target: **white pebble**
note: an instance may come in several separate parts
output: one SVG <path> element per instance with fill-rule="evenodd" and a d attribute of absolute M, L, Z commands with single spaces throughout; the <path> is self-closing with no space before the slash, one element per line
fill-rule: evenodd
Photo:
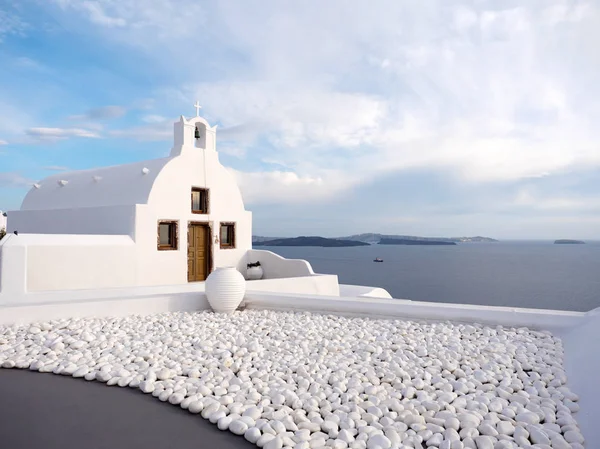
<path fill-rule="evenodd" d="M 367 442 L 367 449 L 374 449 L 378 448 L 383 449 L 387 449 L 391 448 L 391 442 L 388 438 L 383 435 L 374 435 L 370 437 L 369 438 Z"/>
<path fill-rule="evenodd" d="M 504 435 L 510 436 L 514 434 L 515 430 L 514 426 L 511 422 L 507 421 L 500 421 L 496 423 L 496 429 L 499 434 Z"/>
<path fill-rule="evenodd" d="M 524 412 L 522 413 L 517 414 L 515 418 L 517 422 L 521 422 L 527 424 L 537 424 L 541 421 L 538 415 L 534 413 L 530 412 Z"/>
<path fill-rule="evenodd" d="M 160 380 L 164 380 L 171 379 L 175 375 L 172 370 L 166 368 L 162 368 L 157 374 L 157 378 Z"/>
<path fill-rule="evenodd" d="M 244 422 L 239 420 L 234 420 L 229 426 L 229 430 L 233 433 L 237 435 L 244 435 L 245 433 L 248 429 L 248 425 Z"/>
<path fill-rule="evenodd" d="M 257 442 L 261 435 L 261 433 L 259 429 L 255 427 L 250 427 L 252 428 L 248 428 L 244 435 L 244 438 L 248 441 L 254 444 Z"/>
<path fill-rule="evenodd" d="M 269 434 L 264 434 L 257 440 L 256 445 L 259 447 L 263 447 L 270 441 L 274 439 L 275 439 L 275 435 Z"/>
<path fill-rule="evenodd" d="M 262 413 L 260 409 L 256 407 L 251 407 L 244 411 L 243 416 L 248 416 L 255 420 L 255 421 L 261 417 L 261 413 Z"/>
<path fill-rule="evenodd" d="M 476 449 L 494 449 L 494 443 L 490 436 L 478 436 L 474 438 L 474 440 L 476 445 Z"/>
<path fill-rule="evenodd" d="M 188 411 L 191 413 L 196 414 L 200 413 L 203 409 L 203 404 L 202 402 L 197 400 L 189 404 Z"/>
<path fill-rule="evenodd" d="M 282 449 L 283 447 L 283 442 L 282 437 L 278 436 L 270 440 L 264 445 L 264 449 Z"/>
<path fill-rule="evenodd" d="M 567 442 L 572 443 L 577 443 L 582 444 L 584 443 L 584 439 L 581 433 L 577 431 L 572 430 L 568 430 L 570 431 L 565 432 L 564 438 Z"/>

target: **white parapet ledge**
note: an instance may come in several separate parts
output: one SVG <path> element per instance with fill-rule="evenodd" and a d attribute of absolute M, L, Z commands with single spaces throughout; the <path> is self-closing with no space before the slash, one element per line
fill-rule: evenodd
<path fill-rule="evenodd" d="M 453 304 L 366 297 L 344 297 L 308 294 L 273 292 L 261 291 L 252 289 L 247 291 L 244 303 L 246 307 L 256 309 L 290 310 L 378 318 L 402 318 L 422 320 L 450 321 L 519 327 L 550 330 L 560 335 L 585 321 L 586 313 L 580 312 L 457 304 Z M 36 319 L 24 312 L 24 307 L 59 306 L 63 317 L 70 316 L 70 309 L 75 310 L 81 304 L 96 304 L 95 310 L 102 316 L 110 315 L 111 308 L 120 301 L 127 304 L 132 304 L 136 301 L 152 300 L 160 298 L 164 301 L 178 302 L 179 297 L 193 298 L 195 295 L 204 297 L 204 283 L 162 286 L 132 287 L 109 289 L 81 290 L 28 293 L 21 295 L 0 295 L 0 322 L 11 322 L 10 314 L 17 322 L 32 321 Z M 140 302 L 140 308 L 133 307 L 129 309 L 133 314 L 146 312 Z M 45 319 L 41 310 L 35 313 L 38 319 Z M 169 307 L 160 310 L 175 310 Z M 190 310 L 186 305 L 185 310 Z"/>
<path fill-rule="evenodd" d="M 332 313 L 347 316 L 355 316 L 398 319 L 405 318 L 421 320 L 450 321 L 470 323 L 475 322 L 491 325 L 501 325 L 515 327 L 528 327 L 534 329 L 546 329 L 561 334 L 584 320 L 586 314 L 581 312 L 471 305 L 424 302 L 395 299 L 343 297 L 291 294 L 252 291 L 246 294 L 245 303 L 246 307 L 256 309 L 307 311 L 321 313 Z"/>
<path fill-rule="evenodd" d="M 103 289 L 103 296 L 94 295 L 82 296 L 80 290 L 77 297 L 62 298 L 62 301 L 49 302 L 47 294 L 42 296 L 42 302 L 34 303 L 36 294 L 28 295 L 30 302 L 0 304 L 0 324 L 21 324 L 65 318 L 98 317 L 123 317 L 133 315 L 146 315 L 167 312 L 194 311 L 209 310 L 210 306 L 202 289 L 176 289 L 167 286 L 151 291 L 142 288 L 135 295 L 132 289 L 115 289 L 110 293 Z"/>
<path fill-rule="evenodd" d="M 110 315 L 110 309 L 119 301 L 126 303 L 131 301 L 161 298 L 166 301 L 171 300 L 178 301 L 179 297 L 201 296 L 205 301 L 204 288 L 204 282 L 186 284 L 138 287 L 124 287 L 120 288 L 37 292 L 31 292 L 19 295 L 0 294 L 0 323 L 11 323 L 6 318 L 6 314 L 10 309 L 21 310 L 27 307 L 33 308 L 38 307 L 63 306 L 63 317 L 69 317 L 69 306 L 76 308 L 78 304 L 92 303 L 97 304 L 96 309 L 101 317 Z M 131 310 L 131 314 L 144 313 L 143 308 Z M 24 318 L 28 322 L 35 321 L 24 316 L 17 320 L 22 323 Z M 45 319 L 42 312 L 35 314 L 42 317 L 37 319 Z M 181 310 L 190 310 L 188 307 Z M 105 307 L 100 305 L 106 303 Z"/>

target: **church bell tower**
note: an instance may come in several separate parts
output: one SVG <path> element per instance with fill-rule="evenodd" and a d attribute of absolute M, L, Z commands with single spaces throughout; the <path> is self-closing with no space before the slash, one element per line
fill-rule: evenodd
<path fill-rule="evenodd" d="M 196 109 L 196 117 L 187 120 L 182 114 L 179 121 L 174 123 L 174 144 L 170 156 L 172 157 L 180 155 L 187 151 L 208 150 L 216 151 L 216 130 L 218 125 L 211 127 L 204 118 L 199 116 L 199 110 L 201 107 L 197 101 L 194 106 Z"/>

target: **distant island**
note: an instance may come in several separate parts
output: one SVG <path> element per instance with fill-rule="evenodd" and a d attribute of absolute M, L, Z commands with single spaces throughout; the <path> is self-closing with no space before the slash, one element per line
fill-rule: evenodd
<path fill-rule="evenodd" d="M 253 246 L 305 246 L 328 247 L 345 247 L 366 246 L 370 245 L 367 243 L 356 241 L 335 239 L 312 236 L 311 237 L 303 236 L 292 238 L 281 238 L 270 240 L 253 241 Z"/>
<path fill-rule="evenodd" d="M 449 241 L 429 240 L 420 240 L 402 239 L 398 239 L 382 238 L 377 244 L 384 245 L 456 245 L 456 242 Z"/>
<path fill-rule="evenodd" d="M 387 235 L 375 233 L 365 233 L 339 238 L 345 240 L 362 241 L 366 243 L 375 244 L 379 243 L 383 239 L 407 240 L 416 241 L 452 242 L 457 243 L 469 243 L 474 242 L 479 243 L 498 242 L 498 240 L 492 238 L 479 236 L 469 237 L 452 237 L 448 238 L 440 237 L 426 237 L 402 235 Z"/>
<path fill-rule="evenodd" d="M 554 244 L 585 244 L 585 242 L 580 240 L 563 239 L 559 239 L 554 241 Z"/>
<path fill-rule="evenodd" d="M 365 233 L 343 237 L 335 237 L 328 240 L 334 240 L 358 242 L 362 242 L 368 244 L 377 244 L 383 239 L 390 239 L 399 240 L 444 242 L 465 243 L 482 243 L 497 242 L 498 240 L 492 238 L 479 236 L 471 237 L 456 237 L 446 238 L 440 237 L 438 238 L 402 235 L 387 235 L 375 233 Z M 275 237 L 253 236 L 252 240 L 254 244 L 259 244 L 266 241 L 287 240 L 281 237 Z M 296 246 L 310 246 L 308 245 L 293 245 Z M 343 245 L 347 247 L 351 245 Z"/>

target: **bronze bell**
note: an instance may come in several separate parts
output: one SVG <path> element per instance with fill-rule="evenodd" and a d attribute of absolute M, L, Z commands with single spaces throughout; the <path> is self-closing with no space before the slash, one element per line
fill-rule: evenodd
<path fill-rule="evenodd" d="M 199 139 L 200 137 L 200 132 L 198 128 L 196 126 L 195 131 L 195 139 Z"/>

